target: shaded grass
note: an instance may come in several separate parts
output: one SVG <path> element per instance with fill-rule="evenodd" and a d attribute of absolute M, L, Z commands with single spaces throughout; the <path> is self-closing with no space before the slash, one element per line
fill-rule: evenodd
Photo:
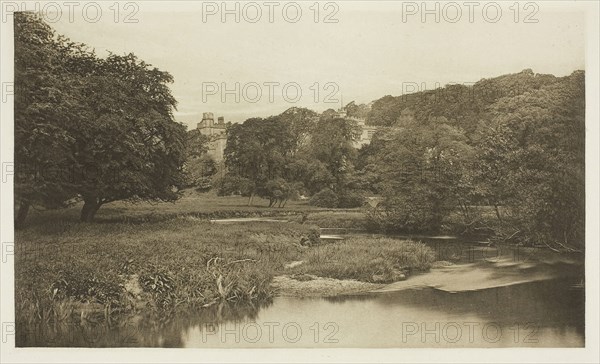
<path fill-rule="evenodd" d="M 322 211 L 311 212 L 307 217 L 306 222 L 324 228 L 334 228 L 357 229 L 361 230 L 365 228 L 365 213 L 361 210 L 356 209 L 352 210 Z"/>
<path fill-rule="evenodd" d="M 192 191 L 186 191 L 181 199 L 174 202 L 139 202 L 135 203 L 118 201 L 107 204 L 100 208 L 95 219 L 97 223 L 138 223 L 163 221 L 175 218 L 189 216 L 207 219 L 217 218 L 269 216 L 292 216 L 307 212 L 315 212 L 327 210 L 308 205 L 306 201 L 289 201 L 284 208 L 268 208 L 268 200 L 255 197 L 252 206 L 247 206 L 248 198 L 239 196 L 220 197 L 211 192 L 205 193 L 199 193 Z M 35 209 L 30 212 L 26 222 L 29 227 L 42 224 L 52 221 L 57 224 L 63 224 L 67 222 L 78 222 L 82 203 L 78 203 L 66 209 L 54 210 Z"/>

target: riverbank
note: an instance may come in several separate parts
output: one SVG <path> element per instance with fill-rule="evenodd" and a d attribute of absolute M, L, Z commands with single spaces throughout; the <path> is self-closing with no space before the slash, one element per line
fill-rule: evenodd
<path fill-rule="evenodd" d="M 580 254 L 559 254 L 548 249 L 513 246 L 492 247 L 483 245 L 476 246 L 465 244 L 463 249 L 467 257 L 456 257 L 454 261 L 437 260 L 430 264 L 430 269 L 420 271 L 394 278 L 392 282 L 367 284 L 353 279 L 339 280 L 295 274 L 277 277 L 274 283 L 282 296 L 305 297 L 330 297 L 340 295 L 393 292 L 406 290 L 430 288 L 451 293 L 475 291 L 543 281 L 569 279 L 584 284 L 584 256 Z M 437 249 L 432 245 L 428 245 L 436 250 L 436 260 L 448 255 L 446 249 Z"/>
<path fill-rule="evenodd" d="M 273 283 L 274 278 L 287 274 L 321 277 L 332 282 L 336 279 L 359 281 L 360 289 L 379 287 L 380 283 L 394 281 L 410 273 L 428 269 L 434 258 L 434 252 L 423 244 L 398 239 L 359 237 L 331 243 L 320 241 L 318 227 L 291 221 L 241 221 L 223 224 L 189 216 L 148 223 L 106 223 L 86 224 L 71 222 L 37 224 L 17 232 L 15 251 L 16 309 L 18 325 L 34 325 L 38 323 L 69 322 L 79 323 L 83 320 L 105 321 L 116 320 L 120 317 L 152 312 L 159 313 L 192 308 L 201 309 L 222 303 L 266 303 L 281 292 Z M 302 260 L 302 265 L 289 268 L 288 263 Z"/>

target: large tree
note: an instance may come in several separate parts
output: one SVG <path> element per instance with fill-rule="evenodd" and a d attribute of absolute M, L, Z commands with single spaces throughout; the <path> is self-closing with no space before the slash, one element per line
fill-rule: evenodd
<path fill-rule="evenodd" d="M 75 139 L 70 132 L 71 125 L 76 123 L 79 115 L 77 106 L 81 99 L 79 91 L 83 81 L 79 77 L 71 77 L 68 59 L 71 55 L 82 51 L 81 46 L 71 43 L 60 37 L 34 13 L 19 12 L 14 14 L 15 46 L 15 86 L 16 90 L 14 102 L 15 164 L 15 205 L 19 207 L 15 217 L 15 227 L 22 226 L 31 205 L 39 205 L 50 208 L 62 206 L 70 198 L 75 196 L 73 176 L 73 156 L 70 149 Z"/>
<path fill-rule="evenodd" d="M 360 132 L 357 126 L 356 122 L 338 117 L 331 117 L 326 114 L 323 114 L 316 126 L 311 139 L 311 154 L 314 159 L 322 163 L 333 179 L 330 187 L 337 192 L 343 190 L 350 174 L 352 173 L 356 150 L 354 146 L 354 142 L 358 137 Z"/>
<path fill-rule="evenodd" d="M 426 123 L 413 125 L 409 128 L 393 129 L 388 131 L 380 141 L 377 157 L 378 171 L 382 176 L 381 189 L 385 199 L 382 205 L 385 217 L 383 222 L 386 229 L 411 232 L 438 231 L 447 216 L 459 206 L 466 174 L 471 162 L 472 151 L 462 130 L 450 126 L 445 118 L 433 118 Z"/>
<path fill-rule="evenodd" d="M 114 55 L 98 60 L 96 65 L 87 71 L 89 80 L 84 91 L 85 103 L 80 121 L 72 131 L 76 141 L 73 151 L 78 168 L 85 170 L 93 170 L 95 174 L 92 179 L 88 176 L 77 183 L 77 191 L 84 201 L 81 216 L 81 221 L 91 221 L 102 204 L 120 200 L 136 201 L 141 200 L 172 201 L 178 198 L 177 189 L 183 186 L 185 182 L 182 166 L 186 159 L 186 127 L 174 121 L 172 112 L 176 103 L 167 85 L 173 81 L 172 76 L 148 65 L 132 54 L 122 56 Z"/>
<path fill-rule="evenodd" d="M 62 171 L 49 182 L 47 177 L 36 180 L 22 177 L 20 172 L 15 181 L 16 198 L 23 207 L 29 204 L 56 205 L 73 196 L 84 200 L 81 216 L 81 221 L 91 221 L 100 207 L 106 203 L 118 200 L 150 200 L 171 201 L 178 197 L 177 188 L 182 185 L 184 176 L 182 166 L 186 157 L 186 132 L 184 126 L 174 121 L 172 112 L 176 104 L 168 86 L 173 80 L 171 75 L 152 67 L 131 54 L 121 56 L 112 54 L 102 60 L 83 46 L 58 36 L 38 18 L 31 14 L 19 13 L 15 19 L 16 45 L 15 49 L 16 87 L 21 95 L 15 103 L 15 151 L 16 171 L 27 171 L 31 166 L 52 164 Z M 24 212 L 18 214 L 18 219 L 24 219 Z"/>
<path fill-rule="evenodd" d="M 293 139 L 289 128 L 276 117 L 271 117 L 266 119 L 258 118 L 247 119 L 243 124 L 235 124 L 230 126 L 227 131 L 227 144 L 224 152 L 226 165 L 229 176 L 241 177 L 240 181 L 250 181 L 251 190 L 247 191 L 250 204 L 254 195 L 259 194 L 263 195 L 268 181 L 283 177 L 286 171 L 287 165 L 293 149 Z"/>
<path fill-rule="evenodd" d="M 500 100 L 489 110 L 493 128 L 477 147 L 484 165 L 479 182 L 483 185 L 487 197 L 504 205 L 513 218 L 505 223 L 512 224 L 520 239 L 546 243 L 565 247 L 583 245 L 585 226 L 585 76 L 583 72 L 574 72 L 572 75 L 528 93 Z"/>

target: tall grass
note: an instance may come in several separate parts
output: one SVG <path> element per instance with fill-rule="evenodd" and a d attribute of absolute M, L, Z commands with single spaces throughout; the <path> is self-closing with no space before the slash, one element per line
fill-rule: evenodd
<path fill-rule="evenodd" d="M 306 263 L 295 268 L 295 272 L 339 279 L 353 279 L 368 282 L 391 282 L 398 279 L 401 274 L 406 275 L 413 271 L 421 271 L 428 270 L 435 259 L 435 253 L 430 247 L 418 242 L 387 238 L 376 238 L 354 237 L 342 242 L 315 247 L 306 254 Z"/>
<path fill-rule="evenodd" d="M 28 320 L 30 316 L 50 321 L 62 315 L 54 315 L 53 305 L 72 300 L 76 312 L 84 305 L 99 305 L 112 312 L 126 312 L 134 308 L 124 287 L 130 277 L 136 277 L 150 308 L 161 309 L 167 306 L 190 305 L 210 305 L 222 300 L 236 301 L 265 299 L 273 295 L 270 283 L 273 275 L 282 270 L 284 263 L 298 259 L 303 248 L 299 243 L 314 230 L 309 226 L 292 223 L 264 223 L 220 225 L 203 220 L 174 219 L 156 223 L 128 224 L 43 224 L 17 232 L 15 258 L 17 302 L 17 314 Z"/>

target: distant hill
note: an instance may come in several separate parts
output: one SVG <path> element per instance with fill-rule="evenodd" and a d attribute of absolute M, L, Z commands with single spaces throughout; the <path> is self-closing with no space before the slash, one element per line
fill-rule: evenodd
<path fill-rule="evenodd" d="M 484 113 L 500 99 L 514 97 L 549 86 L 572 76 L 561 77 L 545 74 L 536 74 L 529 68 L 518 73 L 504 75 L 493 78 L 481 80 L 472 85 L 450 85 L 434 90 L 430 90 L 399 96 L 392 96 L 388 95 L 374 101 L 371 108 L 366 117 L 366 124 L 381 126 L 397 126 L 406 117 L 413 118 L 417 121 L 425 121 L 435 117 L 445 117 L 449 124 L 461 127 L 468 134 L 476 129 L 479 121 L 484 117 Z"/>

